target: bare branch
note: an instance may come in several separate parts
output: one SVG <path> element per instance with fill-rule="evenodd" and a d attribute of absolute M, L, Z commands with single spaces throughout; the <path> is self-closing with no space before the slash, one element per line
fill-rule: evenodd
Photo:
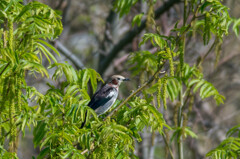
<path fill-rule="evenodd" d="M 85 67 L 82 61 L 74 54 L 69 50 L 59 41 L 55 41 L 55 46 L 62 54 L 70 60 L 71 60 L 71 61 L 77 68 L 78 69 L 84 69 Z"/>
<path fill-rule="evenodd" d="M 105 59 L 100 64 L 101 67 L 98 68 L 98 71 L 101 75 L 104 74 L 104 73 L 110 64 L 113 60 L 124 47 L 131 42 L 134 38 L 135 37 L 146 27 L 146 20 L 144 20 L 140 23 L 142 24 L 138 27 L 133 28 L 132 30 L 128 31 L 124 37 L 110 50 Z M 180 2 L 180 0 L 170 0 L 164 4 L 159 8 L 155 11 L 155 19 L 160 17 L 160 15 L 161 15 L 169 9 L 175 4 Z"/>

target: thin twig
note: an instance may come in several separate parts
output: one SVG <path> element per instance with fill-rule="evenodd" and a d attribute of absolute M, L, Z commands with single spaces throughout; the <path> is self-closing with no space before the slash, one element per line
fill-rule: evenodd
<path fill-rule="evenodd" d="M 88 152 L 90 150 L 86 149 L 80 153 L 82 154 L 82 155 Z M 91 152 L 95 147 L 94 148 L 94 143 L 92 143 L 90 147 Z"/>
<path fill-rule="evenodd" d="M 176 41 L 178 42 L 179 41 L 183 39 L 181 38 L 185 38 L 184 37 L 187 32 L 191 27 L 193 22 L 196 18 L 200 7 L 201 7 L 201 2 L 197 7 L 192 18 L 190 22 L 186 28 L 183 32 L 178 38 Z"/>
<path fill-rule="evenodd" d="M 240 55 L 240 53 L 239 52 L 235 52 L 231 54 L 230 55 L 223 58 L 217 65 L 218 66 L 220 66 L 225 63 L 232 59 L 233 57 L 238 56 Z"/>
<path fill-rule="evenodd" d="M 67 48 L 59 41 L 55 41 L 55 46 L 63 55 L 64 53 L 64 56 L 68 58 L 77 68 L 78 69 L 84 69 L 85 67 L 82 61 Z"/>
<path fill-rule="evenodd" d="M 86 149 L 80 153 L 82 154 L 82 155 L 88 152 L 90 150 Z M 93 145 L 92 143 L 91 147 Z"/>
<path fill-rule="evenodd" d="M 165 134 L 163 132 L 162 136 L 166 145 L 168 149 L 172 159 L 174 159 L 173 154 L 167 140 Z"/>
<path fill-rule="evenodd" d="M 129 96 L 119 105 L 107 116 L 103 119 L 104 122 L 107 118 L 112 116 L 123 106 L 133 97 L 138 93 L 141 91 L 147 86 L 154 80 L 156 75 L 160 73 L 162 73 L 160 72 L 165 63 L 164 61 L 164 64 L 159 67 L 158 69 L 151 78 L 140 87 Z M 161 72 L 163 73 L 165 73 L 165 72 Z"/>
<path fill-rule="evenodd" d="M 183 124 L 183 120 L 182 111 L 184 103 L 183 102 L 183 88 L 181 88 L 181 90 L 179 92 L 179 100 L 181 104 L 180 108 L 179 106 L 178 115 L 178 127 L 182 128 Z M 188 30 L 191 26 L 193 21 L 194 21 L 198 11 L 198 7 L 195 12 L 193 17 L 192 18 L 190 23 L 187 28 L 182 35 L 183 36 L 179 39 L 182 39 L 182 49 L 183 55 L 185 52 L 186 34 Z M 184 158 L 183 155 L 183 138 L 181 133 L 180 136 L 180 137 L 178 141 L 177 142 L 178 148 L 177 146 L 178 150 L 178 155 L 179 159 L 183 159 Z M 183 24 L 184 28 L 186 26 L 187 18 L 188 15 L 187 14 L 188 1 L 186 0 L 184 0 L 184 11 L 183 20 Z"/>
<path fill-rule="evenodd" d="M 198 61 L 197 62 L 197 67 L 202 63 L 211 52 L 214 47 L 218 41 L 218 40 L 216 37 L 215 39 L 209 50 L 207 51 L 203 57 L 200 57 L 202 58 Z"/>

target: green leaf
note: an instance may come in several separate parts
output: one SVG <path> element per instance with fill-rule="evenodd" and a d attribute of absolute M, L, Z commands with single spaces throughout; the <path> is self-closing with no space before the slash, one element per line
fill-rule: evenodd
<path fill-rule="evenodd" d="M 15 3 L 19 1 L 19 0 L 11 0 L 10 2 L 5 9 L 4 12 L 7 12 L 9 8 L 13 5 L 14 1 L 15 1 Z"/>
<path fill-rule="evenodd" d="M 98 73 L 93 69 L 88 69 L 88 73 L 90 74 L 91 84 L 93 91 L 94 93 L 96 91 L 97 87 L 97 81 L 102 81 L 104 84 L 104 82 L 99 73 Z"/>
<path fill-rule="evenodd" d="M 32 6 L 31 5 L 27 5 L 23 7 L 23 8 L 17 17 L 15 17 L 14 21 L 19 21 L 19 20 L 25 13 L 31 9 L 32 9 Z"/>
<path fill-rule="evenodd" d="M 206 82 L 201 86 L 200 91 L 200 97 L 203 98 L 204 98 L 203 93 L 208 93 L 206 92 L 204 91 L 208 90 L 208 92 L 211 90 L 211 85 L 208 83 Z M 210 90 L 209 91 L 209 89 L 210 89 Z"/>
<path fill-rule="evenodd" d="M 198 137 L 194 132 L 190 130 L 190 127 L 186 127 L 184 131 L 185 131 L 185 133 L 193 138 L 198 138 Z"/>
<path fill-rule="evenodd" d="M 70 140 L 72 140 L 69 135 L 68 135 L 65 133 L 61 134 L 61 131 L 59 135 L 63 137 L 69 144 L 72 144 L 72 141 Z"/>
<path fill-rule="evenodd" d="M 42 76 L 44 76 L 44 74 L 48 77 L 49 77 L 48 72 L 43 66 L 44 65 L 42 65 L 38 63 L 28 61 L 22 60 L 20 62 L 22 66 L 22 69 L 27 70 L 35 71 L 41 73 Z"/>
<path fill-rule="evenodd" d="M 167 87 L 167 91 L 169 96 L 171 100 L 172 101 L 173 101 L 178 97 L 179 91 L 181 88 L 181 86 L 177 79 L 171 78 L 168 79 Z"/>
<path fill-rule="evenodd" d="M 181 128 L 175 128 L 175 130 L 170 140 L 172 142 L 174 139 L 175 138 L 177 137 L 177 140 L 179 140 L 179 137 L 181 132 Z"/>
<path fill-rule="evenodd" d="M 230 138 L 228 138 L 221 142 L 219 146 L 214 149 L 210 151 L 206 154 L 206 157 L 211 157 L 217 159 L 220 157 L 215 157 L 217 156 L 221 156 L 220 158 L 230 158 L 237 159 L 240 155 L 239 148 L 240 150 L 240 138 L 228 137 Z"/>
<path fill-rule="evenodd" d="M 213 86 L 208 83 L 206 83 L 201 87 L 200 92 L 200 97 L 204 99 L 204 98 L 208 97 L 205 95 L 209 95 L 209 93 L 213 91 Z M 216 91 L 215 93 L 217 93 Z"/>
<path fill-rule="evenodd" d="M 49 135 L 45 138 L 47 139 L 43 139 L 45 140 L 41 143 L 40 148 L 41 150 L 42 148 L 42 147 L 46 145 L 51 139 L 52 138 L 56 138 L 57 136 L 57 134 L 52 134 L 50 135 Z"/>
<path fill-rule="evenodd" d="M 153 46 L 156 46 L 157 45 L 161 48 L 163 48 L 167 46 L 167 44 L 166 40 L 163 39 L 168 37 L 166 37 L 161 35 L 160 35 L 152 33 L 145 33 L 143 37 L 141 43 L 140 41 L 139 46 L 143 45 L 145 43 L 149 40 L 151 41 Z"/>
<path fill-rule="evenodd" d="M 49 154 L 50 150 L 50 149 L 51 148 L 47 147 L 43 149 L 37 157 L 37 159 L 44 159 L 47 154 Z"/>
<path fill-rule="evenodd" d="M 87 84 L 90 78 L 90 75 L 88 69 L 83 69 L 85 70 L 82 70 L 83 75 L 82 76 L 82 83 L 81 87 L 82 89 L 86 89 L 87 91 Z"/>
<path fill-rule="evenodd" d="M 38 39 L 37 41 L 45 45 L 51 49 L 59 56 L 60 56 L 60 52 L 59 54 L 58 50 L 48 43 L 42 40 Z M 50 56 L 50 55 L 49 54 L 49 56 Z"/>
<path fill-rule="evenodd" d="M 38 122 L 37 126 L 34 128 L 33 133 L 34 139 L 33 137 L 33 142 L 35 147 L 39 145 L 41 140 L 45 137 L 47 131 L 46 130 L 46 126 L 47 126 L 45 122 L 41 121 L 39 122 Z"/>
<path fill-rule="evenodd" d="M 147 105 L 148 109 L 152 112 L 158 122 L 159 129 L 162 130 L 163 128 L 164 123 L 165 125 L 165 120 L 163 118 L 162 114 L 158 111 L 157 111 L 155 107 L 151 105 Z"/>
<path fill-rule="evenodd" d="M 114 9 L 118 12 L 119 12 L 121 18 L 124 14 L 128 14 L 132 6 L 136 3 L 137 3 L 138 0 L 117 0 L 115 1 L 114 2 Z"/>
<path fill-rule="evenodd" d="M 43 52 L 45 56 L 48 60 L 51 65 L 51 61 L 48 56 L 50 56 L 52 60 L 56 63 L 57 63 L 57 61 L 55 57 L 49 52 L 47 48 L 46 48 L 42 45 L 39 43 L 38 45 L 41 50 L 42 50 L 42 54 Z"/>
<path fill-rule="evenodd" d="M 155 84 L 151 86 L 151 87 L 144 90 L 146 93 L 151 94 L 155 93 L 158 89 L 158 83 L 155 83 Z"/>
<path fill-rule="evenodd" d="M 239 31 L 240 23 L 240 19 L 238 19 L 234 21 L 233 27 L 232 27 L 234 32 L 237 37 L 239 36 Z"/>
<path fill-rule="evenodd" d="M 204 80 L 200 80 L 196 85 L 193 90 L 194 93 L 203 85 L 205 81 Z"/>
<path fill-rule="evenodd" d="M 70 149 L 63 155 L 65 156 L 60 156 L 64 159 L 68 157 L 72 154 L 73 150 L 71 149 Z"/>
<path fill-rule="evenodd" d="M 0 17 L 7 18 L 7 13 L 2 10 L 0 10 Z"/>
<path fill-rule="evenodd" d="M 188 87 L 190 87 L 195 84 L 201 81 L 200 79 L 194 79 L 192 80 L 188 83 Z"/>
<path fill-rule="evenodd" d="M 144 14 L 145 13 L 141 13 L 137 15 L 133 18 L 132 22 L 132 26 L 134 26 L 136 23 L 139 27 L 140 26 L 142 17 Z"/>
<path fill-rule="evenodd" d="M 238 136 L 240 139 L 240 124 L 238 125 L 237 125 L 231 128 L 227 133 L 227 137 L 229 137 L 233 135 L 233 134 L 237 132 L 239 135 Z"/>

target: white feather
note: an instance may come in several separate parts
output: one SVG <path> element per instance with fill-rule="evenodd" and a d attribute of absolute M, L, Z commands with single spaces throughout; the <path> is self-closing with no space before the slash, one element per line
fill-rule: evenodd
<path fill-rule="evenodd" d="M 107 98 L 112 97 L 116 94 L 114 93 L 116 92 L 112 91 L 107 95 Z"/>

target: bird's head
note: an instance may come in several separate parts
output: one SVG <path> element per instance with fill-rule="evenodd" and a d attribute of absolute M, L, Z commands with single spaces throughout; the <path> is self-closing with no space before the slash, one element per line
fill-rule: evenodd
<path fill-rule="evenodd" d="M 111 82 L 111 84 L 119 86 L 121 83 L 121 82 L 125 81 L 129 81 L 129 79 L 124 77 L 120 75 L 113 75 L 111 78 L 110 84 Z"/>

